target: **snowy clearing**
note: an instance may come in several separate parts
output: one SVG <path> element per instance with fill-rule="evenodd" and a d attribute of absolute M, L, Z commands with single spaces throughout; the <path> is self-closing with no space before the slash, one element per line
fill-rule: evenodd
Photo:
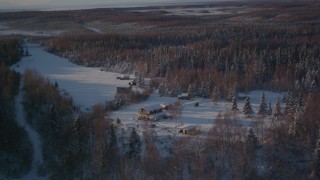
<path fill-rule="evenodd" d="M 25 57 L 19 62 L 11 67 L 18 72 L 23 73 L 27 69 L 33 69 L 37 70 L 40 74 L 48 78 L 52 83 L 57 82 L 60 90 L 63 90 L 70 94 L 74 100 L 76 104 L 80 106 L 81 110 L 85 110 L 90 109 L 94 105 L 98 103 L 104 103 L 107 101 L 113 100 L 116 92 L 117 86 L 128 86 L 129 80 L 118 80 L 116 77 L 120 76 L 120 74 L 116 73 L 102 71 L 98 68 L 90 68 L 77 65 L 70 62 L 68 60 L 49 53 L 43 50 L 39 45 L 33 44 L 26 44 L 26 48 L 27 47 L 31 56 Z"/>
<path fill-rule="evenodd" d="M 195 98 L 192 100 L 188 100 L 182 101 L 183 105 L 182 114 L 180 119 L 181 123 L 178 127 L 174 119 L 165 119 L 158 121 L 152 121 L 148 123 L 155 123 L 156 125 L 155 131 L 159 134 L 165 135 L 174 133 L 175 135 L 179 126 L 186 125 L 195 125 L 201 129 L 202 135 L 206 135 L 209 129 L 215 124 L 215 120 L 219 113 L 224 113 L 230 110 L 231 106 L 231 102 L 221 101 L 214 103 L 209 99 Z M 127 127 L 143 127 L 148 122 L 143 120 L 137 120 L 137 116 L 139 108 L 146 107 L 157 104 L 161 104 L 165 102 L 169 104 L 175 102 L 178 98 L 168 97 L 161 97 L 157 94 L 152 94 L 148 100 L 139 104 L 134 104 L 130 105 L 112 113 L 111 116 L 112 119 L 120 119 L 123 125 Z M 244 100 L 238 101 L 238 106 L 239 112 L 235 116 L 235 120 L 232 125 L 247 127 L 251 127 L 253 124 L 253 120 L 256 119 L 259 106 L 260 102 L 260 98 L 262 91 L 256 90 L 248 93 L 252 107 L 255 113 L 252 118 L 246 117 L 242 112 L 244 104 Z M 286 93 L 277 93 L 273 92 L 265 91 L 266 103 L 268 104 L 271 102 L 273 109 L 278 98 L 282 99 Z M 271 121 L 271 118 L 266 118 L 265 121 L 266 126 L 270 125 Z M 195 102 L 199 102 L 199 107 L 194 107 Z M 240 93 L 240 96 L 244 96 L 246 94 Z M 284 105 L 282 103 L 282 108 Z"/>

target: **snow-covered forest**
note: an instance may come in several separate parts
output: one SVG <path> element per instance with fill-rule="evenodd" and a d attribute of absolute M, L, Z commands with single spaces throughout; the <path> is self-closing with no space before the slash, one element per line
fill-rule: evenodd
<path fill-rule="evenodd" d="M 297 2 L 243 3 L 218 3 L 195 6 L 175 6 L 151 8 L 107 9 L 64 11 L 1 13 L 0 20 L 4 20 L 5 28 L 0 27 L 0 50 L 0 179 L 198 179 L 320 179 L 320 57 L 319 40 L 320 34 L 319 3 Z M 28 33 L 8 35 L 10 28 Z M 162 116 L 150 116 L 144 111 L 154 111 Z M 54 35 L 48 32 L 61 32 Z"/>

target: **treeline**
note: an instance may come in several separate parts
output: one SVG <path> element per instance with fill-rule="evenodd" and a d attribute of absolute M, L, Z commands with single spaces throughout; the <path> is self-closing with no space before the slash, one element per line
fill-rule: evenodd
<path fill-rule="evenodd" d="M 22 56 L 28 55 L 28 50 L 23 48 L 22 46 L 22 42 L 21 38 L 10 37 L 0 38 L 0 62 L 5 64 L 9 66 L 15 63 L 20 60 Z"/>
<path fill-rule="evenodd" d="M 177 30 L 165 30 L 161 32 L 155 32 L 133 33 L 128 35 L 122 34 L 64 36 L 58 37 L 46 43 L 46 47 L 49 52 L 55 53 L 70 59 L 76 63 L 88 66 L 98 66 L 108 70 L 131 73 L 138 72 L 142 75 L 165 78 L 164 84 L 169 95 L 173 88 L 179 88 L 185 92 L 191 83 L 198 90 L 203 82 L 208 87 L 210 92 L 217 87 L 223 96 L 236 84 L 242 90 L 249 90 L 259 88 L 278 90 L 286 90 L 294 88 L 297 81 L 304 90 L 309 91 L 313 83 L 319 88 L 319 51 L 317 44 L 320 37 L 319 24 L 288 24 L 284 27 L 277 24 L 271 25 L 240 25 L 220 24 L 209 27 Z"/>
<path fill-rule="evenodd" d="M 40 173 L 54 179 L 72 179 L 76 178 L 89 179 L 93 178 L 104 179 L 125 179 L 129 178 L 140 179 L 183 179 L 187 178 L 198 179 L 218 179 L 222 177 L 246 179 L 255 179 L 259 178 L 278 179 L 293 177 L 303 179 L 307 177 L 316 178 L 319 167 L 320 139 L 318 132 L 320 123 L 318 117 L 320 105 L 319 93 L 311 93 L 308 98 L 296 91 L 289 94 L 285 108 L 274 110 L 272 114 L 273 120 L 272 126 L 263 126 L 266 116 L 260 115 L 253 121 L 252 128 L 248 129 L 240 126 L 234 126 L 234 122 L 239 117 L 233 112 L 227 112 L 216 117 L 215 124 L 206 137 L 183 137 L 176 139 L 169 133 L 165 136 L 159 136 L 147 123 L 138 129 L 122 126 L 120 118 L 115 121 L 108 118 L 105 105 L 97 105 L 92 107 L 92 111 L 86 114 L 79 113 L 69 97 L 63 97 L 59 92 L 59 88 L 42 77 L 37 72 L 29 70 L 24 73 L 26 95 L 24 103 L 29 121 L 41 133 L 44 158 L 44 164 L 40 165 Z M 267 107 L 261 105 L 259 109 L 259 114 L 263 114 L 260 110 Z"/>
<path fill-rule="evenodd" d="M 15 106 L 15 97 L 18 93 L 19 90 L 20 76 L 17 72 L 10 70 L 8 66 L 16 61 L 20 58 L 19 52 L 20 46 L 19 39 L 11 39 L 0 39 L 0 138 L 0 179 L 12 179 L 18 178 L 27 173 L 31 166 L 32 160 L 32 146 L 25 130 L 21 127 L 19 127 L 16 121 Z"/>

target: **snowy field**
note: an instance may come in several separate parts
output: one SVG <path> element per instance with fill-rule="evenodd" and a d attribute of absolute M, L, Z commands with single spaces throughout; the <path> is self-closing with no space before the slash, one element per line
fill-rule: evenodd
<path fill-rule="evenodd" d="M 90 109 L 94 104 L 100 103 L 104 103 L 107 101 L 113 100 L 115 95 L 117 86 L 127 86 L 130 80 L 118 80 L 116 77 L 121 75 L 116 73 L 102 71 L 98 68 L 90 68 L 77 65 L 70 62 L 68 60 L 49 53 L 43 50 L 39 45 L 33 44 L 26 44 L 26 48 L 27 47 L 31 56 L 25 57 L 18 63 L 11 68 L 21 73 L 22 73 L 27 69 L 33 69 L 37 70 L 40 74 L 48 78 L 52 83 L 57 82 L 59 86 L 59 88 L 64 90 L 72 96 L 76 104 L 79 105 L 82 110 Z"/>
<path fill-rule="evenodd" d="M 249 12 L 255 10 L 254 8 L 250 8 L 245 6 L 240 7 L 232 6 L 228 6 L 226 7 L 198 7 L 174 8 L 167 8 L 155 9 L 139 10 L 135 10 L 133 11 L 144 12 L 150 12 L 159 11 L 164 12 L 169 15 L 186 16 L 203 16 L 216 15 L 235 14 L 244 13 Z"/>
<path fill-rule="evenodd" d="M 5 36 L 12 35 L 16 35 L 33 36 L 45 36 L 43 37 L 50 36 L 56 36 L 63 33 L 63 31 L 54 30 L 34 31 L 29 31 L 18 29 L 13 29 L 9 27 L 4 23 L 0 23 L 0 35 Z"/>
<path fill-rule="evenodd" d="M 215 123 L 215 120 L 219 113 L 224 113 L 230 110 L 231 106 L 231 102 L 221 101 L 213 103 L 210 99 L 195 98 L 192 100 L 186 100 L 182 101 L 183 105 L 182 114 L 180 119 L 181 123 L 178 127 L 174 119 L 164 119 L 156 122 L 152 121 L 156 126 L 155 131 L 160 133 L 164 135 L 168 134 L 176 134 L 177 130 L 179 126 L 192 125 L 198 126 L 204 136 Z M 161 97 L 156 94 L 152 94 L 148 100 L 144 102 L 138 104 L 134 104 L 130 105 L 112 113 L 111 116 L 112 119 L 120 119 L 123 125 L 127 127 L 140 127 L 141 131 L 143 131 L 143 127 L 146 126 L 147 122 L 142 120 L 137 120 L 137 115 L 139 108 L 146 107 L 157 104 L 167 103 L 170 104 L 176 101 L 178 98 L 168 97 Z M 254 111 L 253 117 L 249 118 L 244 115 L 242 111 L 244 104 L 244 100 L 238 102 L 238 106 L 239 112 L 235 116 L 235 120 L 233 125 L 246 127 L 250 127 L 253 125 L 253 121 L 254 117 L 258 117 L 257 113 L 260 103 L 260 99 L 262 91 L 252 91 L 248 93 L 252 107 Z M 273 92 L 265 91 L 266 103 L 269 104 L 269 101 L 272 105 L 272 109 L 275 106 L 278 96 L 281 100 L 286 93 L 277 93 Z M 268 116 L 265 120 L 265 125 L 268 126 L 272 120 Z M 194 107 L 195 102 L 199 102 L 199 107 Z M 244 96 L 246 95 L 240 92 L 239 96 Z M 284 105 L 283 103 L 282 108 L 283 110 Z"/>

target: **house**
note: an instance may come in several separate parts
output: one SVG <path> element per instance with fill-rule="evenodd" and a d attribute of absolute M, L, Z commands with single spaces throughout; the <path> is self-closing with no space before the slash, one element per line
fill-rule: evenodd
<path fill-rule="evenodd" d="M 120 94 L 128 94 L 132 92 L 132 86 L 128 86 L 130 87 L 117 87 L 117 93 Z"/>
<path fill-rule="evenodd" d="M 149 115 L 157 113 L 162 112 L 163 108 L 159 105 L 150 105 L 152 106 L 144 107 L 140 108 L 138 112 L 140 114 Z"/>
<path fill-rule="evenodd" d="M 150 115 L 142 114 L 138 114 L 137 118 L 140 120 L 150 120 L 157 121 L 162 119 L 166 119 L 167 116 L 165 112 L 157 112 L 159 113 L 149 114 Z"/>
<path fill-rule="evenodd" d="M 166 119 L 167 117 L 167 113 L 163 111 L 166 109 L 161 105 L 156 104 L 158 105 L 147 106 L 149 107 L 143 107 L 138 110 L 138 113 L 137 118 L 140 120 L 151 120 L 158 121 L 156 120 Z"/>
<path fill-rule="evenodd" d="M 196 135 L 200 133 L 200 131 L 198 127 L 194 125 L 185 125 L 187 126 L 182 126 L 178 128 L 178 132 L 183 134 L 190 135 Z"/>

